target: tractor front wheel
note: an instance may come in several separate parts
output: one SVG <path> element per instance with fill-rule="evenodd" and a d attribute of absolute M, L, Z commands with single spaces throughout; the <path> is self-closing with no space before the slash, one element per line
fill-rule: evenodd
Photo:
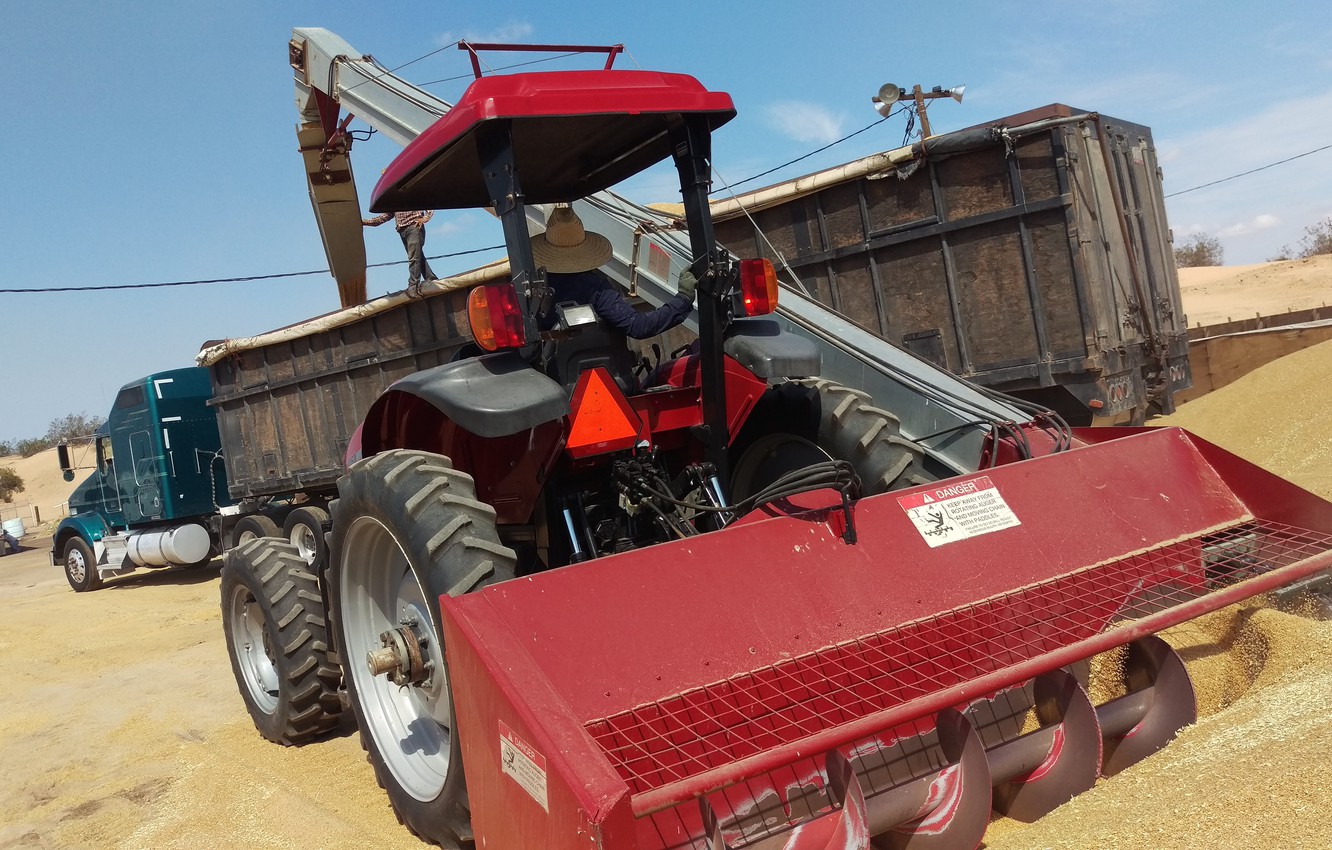
<path fill-rule="evenodd" d="M 514 576 L 515 552 L 499 543 L 494 509 L 476 499 L 473 481 L 441 455 L 397 449 L 356 462 L 339 482 L 339 499 L 332 503 L 334 538 L 328 573 L 330 606 L 350 700 L 368 758 L 400 821 L 420 837 L 451 849 L 471 845 L 470 816 L 437 600 L 442 594 L 459 595 Z"/>
<path fill-rule="evenodd" d="M 258 537 L 227 553 L 221 573 L 221 603 L 224 634 L 234 676 L 249 714 L 263 738 L 286 745 L 303 744 L 319 737 L 336 726 L 341 708 L 339 694 L 340 672 L 328 655 L 328 638 L 324 607 L 317 580 L 295 548 L 283 540 Z"/>

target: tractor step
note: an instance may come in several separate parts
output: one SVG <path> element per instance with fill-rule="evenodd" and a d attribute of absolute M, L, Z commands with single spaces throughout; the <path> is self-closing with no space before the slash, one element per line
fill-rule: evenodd
<path fill-rule="evenodd" d="M 854 505 L 857 543 L 844 543 L 833 512 L 744 522 L 724 531 L 571 567 L 440 602 L 475 825 L 504 846 L 535 846 L 553 835 L 596 835 L 607 850 L 866 847 L 872 835 L 877 846 L 966 847 L 979 843 L 992 808 L 1027 821 L 1163 746 L 1194 717 L 1193 692 L 1182 663 L 1155 632 L 1253 596 L 1273 591 L 1332 568 L 1332 505 L 1179 429 L 1160 429 L 974 475 L 865 499 Z M 1117 696 L 1097 707 L 1088 696 L 1085 661 L 1114 649 L 1123 671 Z"/>

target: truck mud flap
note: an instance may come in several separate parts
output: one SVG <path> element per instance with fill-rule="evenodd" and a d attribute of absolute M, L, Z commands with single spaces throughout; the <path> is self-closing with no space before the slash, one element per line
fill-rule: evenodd
<path fill-rule="evenodd" d="M 840 512 L 754 519 L 717 532 L 511 581 L 466 596 L 441 598 L 446 648 L 476 834 L 493 846 L 625 850 L 866 847 L 972 847 L 980 841 L 992 809 L 1029 821 L 1165 744 L 1194 717 L 1193 691 L 1180 659 L 1156 633 L 1203 614 L 1304 580 L 1332 568 L 1332 505 L 1180 429 L 1141 429 L 1115 440 L 1103 429 L 1088 447 L 861 500 L 853 508 L 858 541 L 848 545 L 838 533 Z M 1124 675 L 1119 693 L 1097 706 L 1087 692 L 1087 660 L 1115 652 Z"/>

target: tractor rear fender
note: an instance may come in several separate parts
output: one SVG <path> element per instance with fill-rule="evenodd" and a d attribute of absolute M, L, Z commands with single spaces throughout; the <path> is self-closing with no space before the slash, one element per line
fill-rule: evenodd
<path fill-rule="evenodd" d="M 783 331 L 775 320 L 764 318 L 749 318 L 734 320 L 727 329 L 724 344 L 724 352 L 758 377 L 763 379 L 811 377 L 820 374 L 821 360 L 819 351 L 812 340 Z"/>
<path fill-rule="evenodd" d="M 483 438 L 507 437 L 566 416 L 570 410 L 566 392 L 554 381 L 532 368 L 514 352 L 503 352 L 458 361 L 416 372 L 393 383 L 372 405 L 358 431 L 358 456 L 368 456 L 393 448 L 415 448 L 454 456 L 451 434 L 458 429 Z"/>
<path fill-rule="evenodd" d="M 455 362 L 414 373 L 394 383 L 372 407 L 367 417 L 367 423 L 378 420 L 381 426 L 393 427 L 388 414 L 390 394 L 406 394 L 428 402 L 459 427 L 482 437 L 508 436 L 567 415 L 569 408 L 567 394 L 559 384 L 534 369 L 515 352 L 507 351 Z M 363 447 L 370 452 L 371 435 L 363 432 Z"/>
<path fill-rule="evenodd" d="M 478 497 L 495 507 L 499 524 L 528 522 L 545 475 L 558 456 L 570 404 L 564 387 L 532 368 L 514 352 L 503 352 L 459 361 L 414 373 L 394 383 L 373 403 L 356 435 L 355 457 L 366 457 L 395 448 L 417 449 L 448 456 L 458 469 L 474 477 Z"/>

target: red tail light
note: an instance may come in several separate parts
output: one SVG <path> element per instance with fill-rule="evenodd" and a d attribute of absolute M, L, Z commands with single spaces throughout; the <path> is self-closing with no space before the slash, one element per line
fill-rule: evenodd
<path fill-rule="evenodd" d="M 770 260 L 764 259 L 749 259 L 740 261 L 740 279 L 745 315 L 750 317 L 769 314 L 776 310 L 778 302 L 778 286 L 774 268 Z"/>
<path fill-rule="evenodd" d="M 468 316 L 472 334 L 478 346 L 487 351 L 520 347 L 526 344 L 523 315 L 520 308 L 516 291 L 511 283 L 481 285 L 471 290 L 468 299 Z"/>

